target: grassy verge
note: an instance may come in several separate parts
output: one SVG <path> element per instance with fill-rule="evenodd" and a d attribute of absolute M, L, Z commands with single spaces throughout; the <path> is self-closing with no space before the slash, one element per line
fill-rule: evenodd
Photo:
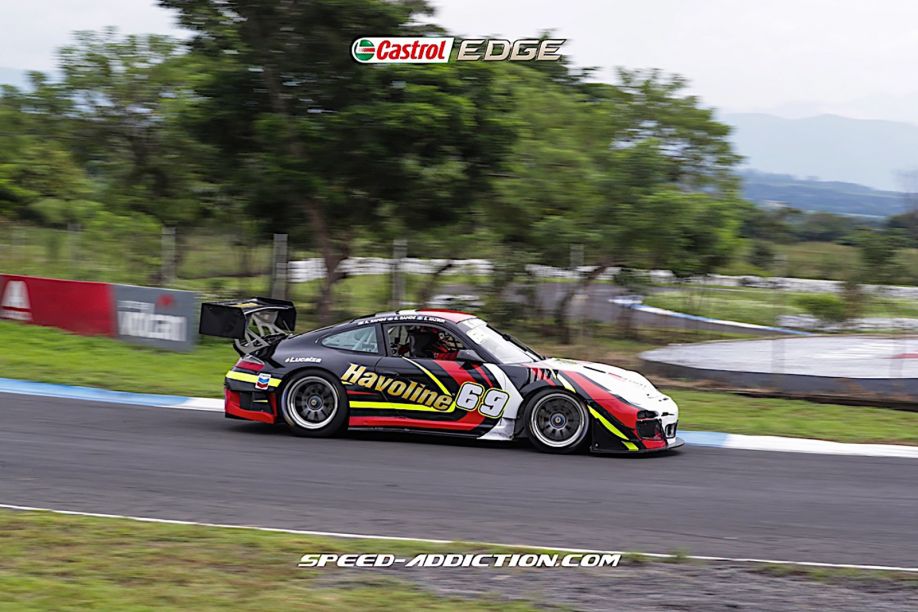
<path fill-rule="evenodd" d="M 109 388 L 117 390 L 208 397 L 220 397 L 224 373 L 236 358 L 233 349 L 225 342 L 205 342 L 190 353 L 182 354 L 130 346 L 108 338 L 78 336 L 54 329 L 0 321 L 0 345 L 9 348 L 0 353 L 0 372 L 4 377 Z M 752 434 L 809 437 L 852 442 L 880 442 L 918 445 L 918 413 L 875 408 L 817 404 L 805 401 L 746 397 L 726 393 L 675 389 L 670 392 L 681 407 L 681 428 Z M 549 354 L 606 362 L 636 368 L 636 353 L 654 346 L 650 343 L 626 340 L 609 341 L 587 345 L 539 345 L 539 349 Z"/>
<path fill-rule="evenodd" d="M 424 542 L 340 539 L 244 529 L 176 525 L 32 512 L 0 510 L 0 610 L 148 610 L 152 609 L 237 610 L 297 609 L 320 610 L 356 609 L 369 610 L 410 609 L 437 610 L 544 610 L 571 588 L 564 580 L 539 581 L 547 570 L 495 569 L 487 578 L 523 578 L 533 588 L 521 591 L 502 581 L 480 589 L 481 576 L 471 575 L 477 594 L 453 595 L 459 570 L 442 570 L 446 587 L 438 589 L 429 576 L 407 569 L 397 572 L 329 567 L 312 569 L 296 568 L 296 562 L 305 553 L 386 553 L 404 557 L 425 553 L 504 553 L 537 551 L 476 545 L 467 543 L 429 544 Z M 792 587 L 788 579 L 860 587 L 874 594 L 877 602 L 909 595 L 905 590 L 918 586 L 918 575 L 896 572 L 803 567 L 778 564 L 742 565 L 741 572 L 758 572 L 774 578 L 769 588 L 779 591 Z M 712 595 L 724 567 L 678 554 L 668 559 L 653 559 L 641 554 L 627 554 L 616 571 L 626 580 L 641 580 L 651 566 L 654 578 L 666 573 L 669 590 L 689 573 L 710 572 Z M 610 574 L 585 571 L 574 588 L 595 593 L 611 587 Z M 646 594 L 630 591 L 628 600 L 642 601 Z M 728 580 L 743 579 L 733 566 Z M 533 603 L 521 599 L 521 593 L 532 593 Z M 574 578 L 568 570 L 556 576 Z"/>
<path fill-rule="evenodd" d="M 0 342 L 5 348 L 0 354 L 0 376 L 46 382 L 101 387 L 124 391 L 217 397 L 221 396 L 223 376 L 237 357 L 231 346 L 224 342 L 205 342 L 189 353 L 183 354 L 131 346 L 109 338 L 80 336 L 54 329 L 0 321 Z"/>
<path fill-rule="evenodd" d="M 244 610 L 295 609 L 326 610 L 353 609 L 372 610 L 403 609 L 447 610 L 532 610 L 526 604 L 497 600 L 440 597 L 397 579 L 369 575 L 356 586 L 328 586 L 316 583 L 323 573 L 342 571 L 336 568 L 300 569 L 295 564 L 304 553 L 386 553 L 410 555 L 421 553 L 474 551 L 470 545 L 430 545 L 418 542 L 334 539 L 250 530 L 171 525 L 31 512 L 0 511 L 0 608 L 14 610 L 54 610 L 93 609 L 144 610 L 155 608 L 209 610 L 225 609 Z"/>
<path fill-rule="evenodd" d="M 918 445 L 918 413 L 880 408 L 815 403 L 802 400 L 750 397 L 724 393 L 676 389 L 665 390 L 680 406 L 680 428 L 687 430 L 718 431 L 743 434 L 815 438 L 844 442 Z"/>
<path fill-rule="evenodd" d="M 668 309 L 695 315 L 763 325 L 774 325 L 780 315 L 803 314 L 805 310 L 795 303 L 796 298 L 808 294 L 797 292 L 777 292 L 766 289 L 753 288 L 697 287 L 690 289 L 684 289 L 661 292 L 647 296 L 645 303 L 650 306 Z M 870 317 L 899 317 L 918 318 L 918 305 L 913 301 L 899 299 L 874 297 L 867 300 L 863 316 Z"/>

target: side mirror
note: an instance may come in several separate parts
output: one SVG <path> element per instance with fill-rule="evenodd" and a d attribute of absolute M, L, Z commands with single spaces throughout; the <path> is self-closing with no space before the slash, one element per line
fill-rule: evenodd
<path fill-rule="evenodd" d="M 456 360 L 460 361 L 478 363 L 484 363 L 483 358 L 475 350 L 471 349 L 460 349 L 457 354 Z"/>

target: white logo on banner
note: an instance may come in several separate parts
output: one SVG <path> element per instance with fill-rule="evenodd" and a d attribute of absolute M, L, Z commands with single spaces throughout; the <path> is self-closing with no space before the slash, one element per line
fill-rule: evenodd
<path fill-rule="evenodd" d="M 11 280 L 7 282 L 0 305 L 0 317 L 8 319 L 27 321 L 31 320 L 29 300 L 27 286 L 25 281 Z"/>
<path fill-rule="evenodd" d="M 123 300 L 118 302 L 118 313 L 119 333 L 124 336 L 131 336 L 144 338 L 182 342 L 186 340 L 187 321 L 185 317 L 155 313 L 155 303 L 130 300 Z"/>

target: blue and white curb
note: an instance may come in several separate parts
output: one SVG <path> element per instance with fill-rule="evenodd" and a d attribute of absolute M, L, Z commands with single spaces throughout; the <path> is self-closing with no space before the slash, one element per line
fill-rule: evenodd
<path fill-rule="evenodd" d="M 634 310 L 659 316 L 692 321 L 696 321 L 721 326 L 725 328 L 737 328 L 752 331 L 767 333 L 777 333 L 789 335 L 808 336 L 813 335 L 808 332 L 784 327 L 768 326 L 735 321 L 718 319 L 669 310 L 657 307 L 648 306 L 640 303 L 629 306 Z"/>
<path fill-rule="evenodd" d="M 906 458 L 918 459 L 918 446 L 843 443 L 813 439 L 735 434 L 719 432 L 691 431 L 680 431 L 679 435 L 688 445 L 706 447 L 731 449 L 860 456 Z M 0 393 L 5 393 L 151 407 L 218 412 L 223 412 L 223 399 L 134 393 L 87 387 L 44 383 L 4 378 L 0 378 Z"/>
<path fill-rule="evenodd" d="M 735 434 L 718 432 L 690 431 L 680 431 L 678 435 L 685 440 L 687 445 L 744 450 L 754 450 L 837 455 L 908 458 L 918 459 L 918 447 L 900 445 L 845 443 L 815 439 Z"/>
<path fill-rule="evenodd" d="M 223 399 L 199 398 L 154 394 L 147 394 L 109 390 L 100 388 L 45 383 L 4 378 L 0 378 L 0 393 L 7 393 L 68 399 L 152 407 L 213 411 L 223 411 Z"/>

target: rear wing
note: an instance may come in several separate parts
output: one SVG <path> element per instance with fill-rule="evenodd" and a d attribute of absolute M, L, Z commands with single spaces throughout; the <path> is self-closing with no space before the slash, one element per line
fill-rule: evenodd
<path fill-rule="evenodd" d="M 202 302 L 199 329 L 199 334 L 233 339 L 236 350 L 241 356 L 276 343 L 292 334 L 295 326 L 296 316 L 295 305 L 290 301 L 261 297 L 256 297 L 238 301 Z"/>

